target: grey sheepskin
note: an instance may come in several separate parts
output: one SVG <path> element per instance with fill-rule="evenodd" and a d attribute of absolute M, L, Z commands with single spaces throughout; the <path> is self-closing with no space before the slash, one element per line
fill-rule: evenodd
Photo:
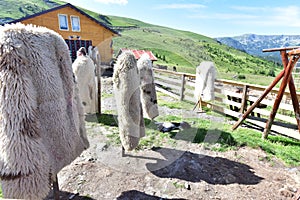
<path fill-rule="evenodd" d="M 196 101 L 200 99 L 200 97 L 203 101 L 207 101 L 214 100 L 215 96 L 214 95 L 214 84 L 216 77 L 217 72 L 213 62 L 208 61 L 204 61 L 200 63 L 200 64 L 196 69 L 196 77 L 194 95 Z"/>
<path fill-rule="evenodd" d="M 113 82 L 114 94 L 116 101 L 118 116 L 118 120 L 119 132 L 122 145 L 124 149 L 128 151 L 132 150 L 137 147 L 139 143 L 139 139 L 145 135 L 145 128 L 142 109 L 140 98 L 140 80 L 137 67 L 137 64 L 133 54 L 129 52 L 123 52 L 118 58 L 115 67 L 113 77 Z"/>
<path fill-rule="evenodd" d="M 82 102 L 84 110 L 84 113 L 96 113 L 96 91 L 95 70 L 95 66 L 93 61 L 87 54 L 86 56 L 82 55 L 83 56 L 78 56 L 72 65 L 73 70 L 75 77 L 79 90 L 79 96 Z"/>
<path fill-rule="evenodd" d="M 89 146 L 85 131 L 83 110 L 78 97 L 78 92 L 73 77 L 71 61 L 68 48 L 61 36 L 47 28 L 24 25 L 19 23 L 0 27 L 0 130 L 0 174 L 3 196 L 12 199 L 42 199 L 47 196 L 50 190 L 50 182 L 62 168 L 72 162 L 85 149 Z"/>
<path fill-rule="evenodd" d="M 139 70 L 140 78 L 140 82 L 141 100 L 143 111 L 143 116 L 147 118 L 152 120 L 159 115 L 157 103 L 157 98 L 154 80 L 154 75 L 152 67 L 152 62 L 147 54 L 143 54 L 139 60 L 137 61 L 137 65 Z"/>

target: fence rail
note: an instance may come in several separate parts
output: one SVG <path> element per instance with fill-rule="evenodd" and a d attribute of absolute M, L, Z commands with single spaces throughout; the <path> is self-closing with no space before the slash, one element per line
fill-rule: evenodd
<path fill-rule="evenodd" d="M 256 85 L 227 80 L 219 79 L 215 81 L 215 100 L 209 102 L 201 101 L 202 105 L 209 107 L 213 110 L 238 119 L 246 109 L 254 102 L 258 99 L 266 88 L 267 87 Z M 197 101 L 194 97 L 195 80 L 196 76 L 194 74 L 180 73 L 177 72 L 154 68 L 156 87 L 157 85 L 157 90 L 173 97 L 179 100 L 184 100 L 192 102 L 196 104 Z M 271 128 L 272 132 L 300 140 L 300 135 L 298 130 L 291 98 L 290 93 L 286 91 L 282 100 L 278 111 L 276 115 L 275 121 Z M 275 87 L 253 111 L 250 116 L 246 119 L 247 122 L 259 128 L 263 129 L 272 109 L 278 91 Z M 298 99 L 300 99 L 300 94 L 297 94 Z"/>

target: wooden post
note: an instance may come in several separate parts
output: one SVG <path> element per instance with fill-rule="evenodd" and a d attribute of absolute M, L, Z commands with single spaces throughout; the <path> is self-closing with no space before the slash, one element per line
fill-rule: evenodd
<path fill-rule="evenodd" d="M 297 96 L 296 90 L 293 79 L 292 74 L 289 82 L 289 86 L 290 94 L 291 96 L 296 119 L 299 132 L 300 132 L 300 115 L 299 102 Z M 285 68 L 287 67 L 288 63 L 288 58 L 286 53 L 284 52 L 286 51 L 280 51 L 281 56 L 284 67 Z"/>
<path fill-rule="evenodd" d="M 275 117 L 281 101 L 286 87 L 290 80 L 291 76 L 292 70 L 295 64 L 299 58 L 297 55 L 292 55 L 285 70 L 284 76 L 280 86 L 279 91 L 275 100 L 272 111 L 271 112 L 268 120 L 267 120 L 265 129 L 263 133 L 262 138 L 265 139 L 267 138 L 269 133 Z"/>
<path fill-rule="evenodd" d="M 242 98 L 240 111 L 238 112 L 242 113 L 246 110 L 247 104 L 247 99 L 248 85 L 244 85 L 243 89 L 243 93 Z"/>
<path fill-rule="evenodd" d="M 97 71 L 96 69 L 97 75 L 97 89 L 98 87 L 97 95 L 98 105 L 98 109 L 97 107 L 99 115 L 101 114 L 101 66 L 99 65 L 97 65 Z"/>
<path fill-rule="evenodd" d="M 54 181 L 53 179 L 53 196 L 54 200 L 59 200 L 60 199 L 59 196 L 59 187 L 57 174 Z"/>
<path fill-rule="evenodd" d="M 270 87 L 266 88 L 264 92 L 258 100 L 257 98 L 257 101 L 253 103 L 249 109 L 242 115 L 233 127 L 232 129 L 235 130 L 243 121 L 253 110 L 267 95 L 280 80 L 283 76 L 284 75 L 284 71 L 285 70 L 281 71 L 269 86 Z"/>
<path fill-rule="evenodd" d="M 181 85 L 180 96 L 180 100 L 181 102 L 184 98 L 185 83 L 185 74 L 182 74 L 181 79 Z"/>

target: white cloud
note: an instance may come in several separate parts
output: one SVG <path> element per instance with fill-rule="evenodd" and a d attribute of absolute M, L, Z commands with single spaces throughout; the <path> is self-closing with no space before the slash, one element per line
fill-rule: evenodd
<path fill-rule="evenodd" d="M 236 6 L 231 7 L 232 11 L 227 13 L 219 13 L 209 12 L 198 14 L 190 15 L 189 18 L 202 19 L 226 20 L 232 24 L 239 24 L 256 26 L 265 27 L 300 27 L 300 7 L 295 6 L 279 7 L 256 7 Z"/>
<path fill-rule="evenodd" d="M 192 9 L 205 8 L 206 6 L 199 4 L 164 4 L 160 5 L 156 8 L 159 9 Z"/>
<path fill-rule="evenodd" d="M 128 4 L 128 0 L 94 0 L 97 2 L 107 4 L 117 4 L 124 5 Z"/>
<path fill-rule="evenodd" d="M 238 11 L 251 12 L 256 12 L 267 11 L 271 9 L 267 7 L 257 7 L 241 6 L 232 6 L 231 8 Z"/>
<path fill-rule="evenodd" d="M 188 16 L 191 18 L 202 19 L 206 19 L 223 20 L 242 20 L 257 19 L 257 16 L 253 15 L 243 14 L 235 13 L 237 14 L 229 13 L 214 13 L 209 15 L 205 14 L 197 14 Z"/>

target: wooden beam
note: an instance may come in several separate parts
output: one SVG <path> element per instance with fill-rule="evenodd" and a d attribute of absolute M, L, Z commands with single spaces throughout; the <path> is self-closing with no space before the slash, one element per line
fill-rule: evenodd
<path fill-rule="evenodd" d="M 263 49 L 262 52 L 267 52 L 282 51 L 291 50 L 300 48 L 300 46 L 294 46 L 290 47 L 283 47 L 277 48 Z"/>
<path fill-rule="evenodd" d="M 280 72 L 270 85 L 264 92 L 260 97 L 261 98 L 258 98 L 256 102 L 252 104 L 250 108 L 242 115 L 233 127 L 232 129 L 235 130 L 242 122 L 252 111 L 266 96 L 272 89 L 280 80 L 284 75 L 284 70 Z"/>
<path fill-rule="evenodd" d="M 248 87 L 246 84 L 243 88 L 243 93 L 242 98 L 241 107 L 239 112 L 242 113 L 246 110 L 247 104 L 247 99 Z"/>
<path fill-rule="evenodd" d="M 296 119 L 298 127 L 299 133 L 300 131 L 300 118 L 299 120 L 300 115 L 299 102 L 297 96 L 296 90 L 293 79 L 292 75 L 290 75 L 289 88 L 292 100 L 292 102 Z M 285 69 L 287 67 L 288 63 L 288 58 L 286 53 L 282 51 L 280 52 L 282 60 Z"/>
<path fill-rule="evenodd" d="M 264 131 L 262 138 L 265 139 L 267 138 L 271 128 L 273 122 L 275 117 L 284 93 L 286 87 L 289 81 L 290 81 L 292 70 L 299 57 L 298 55 L 293 55 L 290 59 L 287 66 L 284 70 L 285 71 L 283 79 L 281 83 L 279 91 L 275 100 L 273 108 L 271 112 Z"/>

